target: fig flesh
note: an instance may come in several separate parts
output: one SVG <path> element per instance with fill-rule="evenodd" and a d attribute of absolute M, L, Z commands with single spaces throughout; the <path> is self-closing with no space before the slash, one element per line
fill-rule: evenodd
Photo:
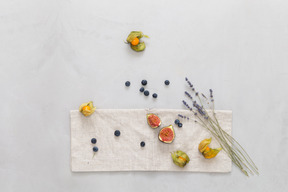
<path fill-rule="evenodd" d="M 159 117 L 156 115 L 152 113 L 148 113 L 150 114 L 147 114 L 147 121 L 148 125 L 152 128 L 157 128 L 161 125 L 161 121 Z"/>
<path fill-rule="evenodd" d="M 165 143 L 172 143 L 175 137 L 175 132 L 172 125 L 165 127 L 160 130 L 159 135 L 159 140 Z"/>

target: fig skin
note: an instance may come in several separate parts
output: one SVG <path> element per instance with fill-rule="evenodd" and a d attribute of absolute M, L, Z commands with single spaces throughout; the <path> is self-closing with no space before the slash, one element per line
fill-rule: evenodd
<path fill-rule="evenodd" d="M 152 113 L 148 113 L 150 114 L 147 114 L 146 119 L 147 117 L 147 122 L 150 127 L 154 129 L 159 127 L 161 124 L 162 123 L 160 118 L 158 118 L 160 117 Z M 160 122 L 156 125 L 152 125 L 154 124 L 149 121 L 152 119 L 148 119 L 152 116 L 155 116 L 153 117 L 157 119 L 157 121 L 158 121 Z"/>
<path fill-rule="evenodd" d="M 167 126 L 161 129 L 159 133 L 159 136 L 158 137 L 160 141 L 164 143 L 169 144 L 173 142 L 175 138 L 175 132 L 172 125 L 168 125 L 170 126 Z M 166 141 L 163 137 L 165 137 L 165 135 L 163 135 L 161 136 L 162 129 L 163 131 L 165 129 L 170 129 L 173 133 L 173 138 L 170 140 Z"/>

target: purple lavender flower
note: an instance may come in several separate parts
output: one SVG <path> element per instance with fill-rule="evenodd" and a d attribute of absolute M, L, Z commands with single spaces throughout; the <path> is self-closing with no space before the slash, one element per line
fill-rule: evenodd
<path fill-rule="evenodd" d="M 185 79 L 188 84 L 192 89 L 193 85 L 190 81 L 189 81 L 187 77 L 185 77 Z"/>
<path fill-rule="evenodd" d="M 213 98 L 213 90 L 211 89 L 209 89 L 210 93 L 210 97 Z"/>
<path fill-rule="evenodd" d="M 186 101 L 182 100 L 184 101 L 182 101 L 185 106 L 190 110 L 192 110 L 192 108 L 188 105 Z"/>
<path fill-rule="evenodd" d="M 185 90 L 185 95 L 186 95 L 191 99 L 193 99 L 191 95 L 186 91 Z"/>
<path fill-rule="evenodd" d="M 204 116 L 207 114 L 203 111 L 203 108 L 199 106 L 195 101 L 193 104 L 193 105 L 203 117 Z"/>

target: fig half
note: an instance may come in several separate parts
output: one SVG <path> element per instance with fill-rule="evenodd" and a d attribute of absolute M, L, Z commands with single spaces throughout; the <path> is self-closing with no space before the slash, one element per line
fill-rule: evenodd
<path fill-rule="evenodd" d="M 148 113 L 150 114 L 147 114 L 147 121 L 148 125 L 152 128 L 157 128 L 161 125 L 161 121 L 159 117 L 156 115 L 152 113 Z"/>
<path fill-rule="evenodd" d="M 162 128 L 159 133 L 159 139 L 161 142 L 168 143 L 172 143 L 175 137 L 175 132 L 172 125 L 169 125 L 169 126 Z"/>

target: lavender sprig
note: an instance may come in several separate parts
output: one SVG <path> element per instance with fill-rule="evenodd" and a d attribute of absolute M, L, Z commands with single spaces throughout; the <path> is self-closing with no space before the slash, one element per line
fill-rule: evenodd
<path fill-rule="evenodd" d="M 184 101 L 182 101 L 185 106 L 191 111 L 193 110 L 187 103 L 187 102 L 183 100 Z"/>
<path fill-rule="evenodd" d="M 190 87 L 192 88 L 193 86 L 193 84 L 189 81 L 187 77 L 185 79 Z"/>
<path fill-rule="evenodd" d="M 211 89 L 209 89 L 210 94 L 210 98 L 213 98 L 213 90 Z"/>
<path fill-rule="evenodd" d="M 189 98 L 193 100 L 193 97 L 186 91 L 185 90 L 185 95 L 189 97 Z"/>
<path fill-rule="evenodd" d="M 198 119 L 198 121 L 194 121 L 200 123 L 201 126 L 205 128 L 214 136 L 228 156 L 232 161 L 244 174 L 248 176 L 248 172 L 252 174 L 254 173 L 259 174 L 257 167 L 248 154 L 243 148 L 232 136 L 222 129 L 218 121 L 214 108 L 214 100 L 213 91 L 214 90 L 210 89 L 210 98 L 213 106 L 212 111 L 213 116 L 211 116 L 203 105 L 202 100 L 208 98 L 203 94 L 199 95 L 198 91 L 195 94 L 196 98 L 197 98 L 201 105 L 201 107 L 197 102 L 197 101 L 192 99 L 193 106 L 191 108 L 186 101 L 182 101 L 185 106 L 193 113 L 194 117 Z M 185 79 L 189 86 L 193 84 L 186 77 Z M 190 98 L 189 95 L 192 96 L 187 92 L 185 90 L 185 94 Z M 194 92 L 194 86 L 192 90 Z"/>
<path fill-rule="evenodd" d="M 204 116 L 206 115 L 205 111 L 203 111 L 203 108 L 198 105 L 196 101 L 193 103 L 193 105 L 203 117 Z"/>

